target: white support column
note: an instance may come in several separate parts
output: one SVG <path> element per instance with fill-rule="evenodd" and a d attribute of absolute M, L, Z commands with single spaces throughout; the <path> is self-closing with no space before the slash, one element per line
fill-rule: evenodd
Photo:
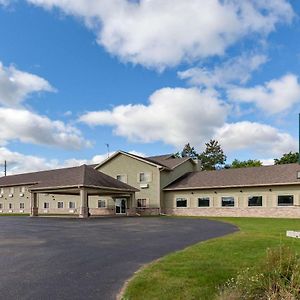
<path fill-rule="evenodd" d="M 81 189 L 80 190 L 80 203 L 79 214 L 79 218 L 88 218 L 89 216 L 88 198 L 88 194 L 86 190 L 83 188 Z"/>
<path fill-rule="evenodd" d="M 31 195 L 30 202 L 30 216 L 33 217 L 38 216 L 38 204 L 37 193 L 32 192 L 30 195 Z"/>

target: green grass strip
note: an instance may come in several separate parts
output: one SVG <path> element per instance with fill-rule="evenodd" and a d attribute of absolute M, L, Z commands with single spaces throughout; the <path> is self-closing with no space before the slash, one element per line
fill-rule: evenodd
<path fill-rule="evenodd" d="M 266 248 L 275 247 L 281 245 L 286 245 L 291 247 L 300 253 L 300 239 L 285 238 L 286 230 L 300 230 L 300 219 L 274 219 L 252 218 L 212 218 L 216 220 L 228 222 L 237 225 L 241 230 L 233 234 L 199 243 L 189 247 L 181 251 L 170 254 L 140 270 L 136 275 L 129 283 L 125 291 L 123 299 L 133 300 L 138 299 L 149 300 L 202 299 L 214 299 L 219 292 L 219 288 L 229 279 L 235 277 L 238 272 L 245 268 L 254 266 L 266 257 Z"/>

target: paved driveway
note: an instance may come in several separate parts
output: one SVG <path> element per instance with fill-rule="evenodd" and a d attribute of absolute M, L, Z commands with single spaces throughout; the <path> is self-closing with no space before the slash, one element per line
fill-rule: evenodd
<path fill-rule="evenodd" d="M 169 218 L 98 218 L 86 220 L 59 218 L 0 217 L 0 298 L 6 300 L 15 299 L 105 299 L 114 299 L 125 281 L 142 265 L 173 251 L 181 249 L 197 242 L 229 233 L 237 230 L 233 225 L 201 219 Z"/>

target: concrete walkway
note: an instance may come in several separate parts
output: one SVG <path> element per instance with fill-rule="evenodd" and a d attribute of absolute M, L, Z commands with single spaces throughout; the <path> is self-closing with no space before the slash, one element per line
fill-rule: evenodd
<path fill-rule="evenodd" d="M 234 232 L 237 228 L 229 224 L 209 220 L 199 219 L 157 217 L 145 218 L 97 218 L 86 220 L 63 218 L 48 218 L 6 217 L 2 216 L 0 220 L 0 283 L 1 299 L 26 299 L 30 300 L 41 299 L 115 299 L 125 280 L 131 277 L 142 265 L 169 253 L 178 250 L 195 243 Z"/>

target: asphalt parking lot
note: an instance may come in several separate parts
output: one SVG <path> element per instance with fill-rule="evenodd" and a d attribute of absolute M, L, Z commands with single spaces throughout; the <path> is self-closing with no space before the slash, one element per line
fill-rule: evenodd
<path fill-rule="evenodd" d="M 5 300 L 16 299 L 115 299 L 124 282 L 134 274 L 142 265 L 173 251 L 179 250 L 197 242 L 224 235 L 238 230 L 234 225 L 203 219 L 157 217 L 145 218 L 128 218 L 124 217 L 106 218 L 92 218 L 87 220 L 66 218 L 49 218 L 7 217 L 1 216 L 0 221 L 0 298 Z"/>

